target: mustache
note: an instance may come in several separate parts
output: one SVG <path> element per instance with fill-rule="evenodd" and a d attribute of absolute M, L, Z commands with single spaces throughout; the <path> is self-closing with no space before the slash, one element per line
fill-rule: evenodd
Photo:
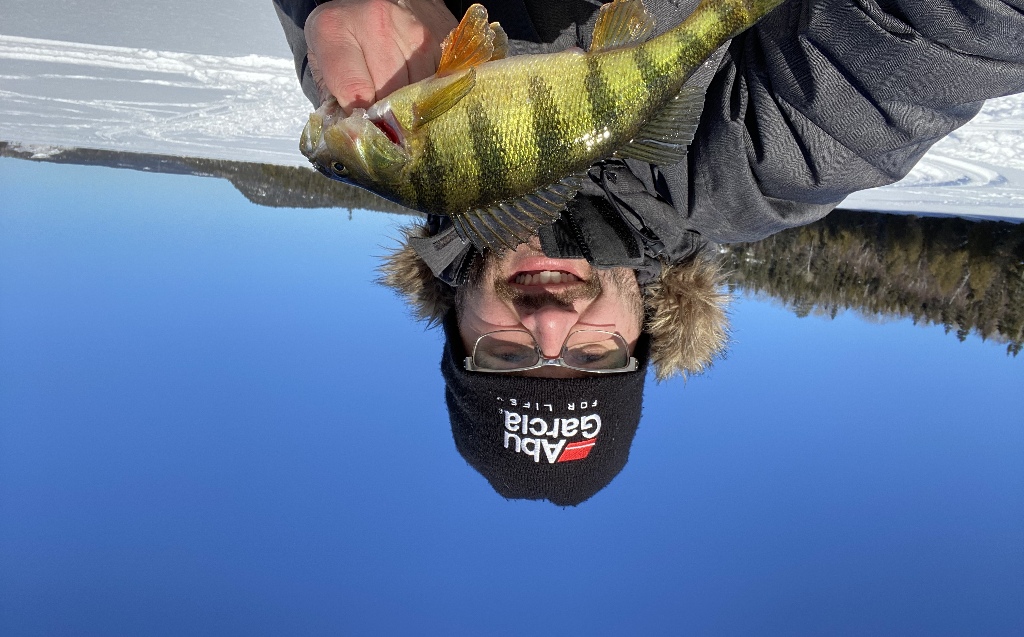
<path fill-rule="evenodd" d="M 513 286 L 506 279 L 498 278 L 494 281 L 495 292 L 498 298 L 511 302 L 522 309 L 535 310 L 544 307 L 553 306 L 566 310 L 572 310 L 574 302 L 580 300 L 593 300 L 601 294 L 603 288 L 596 271 L 589 280 L 583 281 L 564 290 L 553 292 L 546 290 L 535 292 L 526 292 Z"/>

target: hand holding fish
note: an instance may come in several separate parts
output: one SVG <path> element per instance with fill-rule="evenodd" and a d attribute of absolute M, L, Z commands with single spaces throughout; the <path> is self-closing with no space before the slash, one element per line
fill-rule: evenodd
<path fill-rule="evenodd" d="M 385 81 L 369 108 L 355 107 L 332 89 L 338 103 L 329 98 L 309 119 L 300 139 L 300 150 L 323 175 L 370 189 L 383 197 L 420 211 L 450 217 L 458 234 L 481 250 L 523 243 L 542 226 L 556 220 L 580 187 L 585 171 L 595 162 L 611 157 L 665 165 L 678 164 L 685 156 L 703 106 L 703 87 L 690 87 L 685 81 L 720 45 L 756 22 L 784 0 L 703 0 L 683 22 L 653 40 L 654 23 L 641 0 L 616 0 L 601 7 L 588 52 L 573 48 L 559 53 L 508 57 L 508 38 L 499 24 L 490 22 L 485 7 L 472 4 L 459 24 L 445 39 L 435 74 L 400 89 L 394 78 Z M 351 76 L 341 88 L 351 92 Z M 371 101 L 364 92 L 359 102 Z"/>
<path fill-rule="evenodd" d="M 441 0 L 333 0 L 319 6 L 308 16 L 305 26 L 309 64 L 322 101 L 333 96 L 347 114 L 354 108 L 365 108 L 399 88 L 432 76 L 440 60 L 440 42 L 458 23 Z"/>

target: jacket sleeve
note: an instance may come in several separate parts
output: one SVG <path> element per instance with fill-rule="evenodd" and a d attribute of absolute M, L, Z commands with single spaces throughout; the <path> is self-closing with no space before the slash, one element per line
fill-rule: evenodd
<path fill-rule="evenodd" d="M 720 242 L 755 240 L 821 218 L 853 191 L 892 183 L 902 178 L 935 142 L 973 118 L 985 99 L 1024 91 L 1024 0 L 803 0 L 783 4 L 752 29 L 733 40 L 707 91 L 704 113 L 685 163 L 660 169 L 635 161 L 605 169 L 617 178 L 605 193 L 621 200 L 664 244 L 664 255 L 671 257 L 687 231 L 700 233 L 704 239 Z"/>
<path fill-rule="evenodd" d="M 313 105 L 318 107 L 320 103 L 318 92 L 307 63 L 307 52 L 304 29 L 306 19 L 316 6 L 315 0 L 273 0 L 274 6 L 288 43 L 293 55 L 297 75 L 304 93 Z"/>

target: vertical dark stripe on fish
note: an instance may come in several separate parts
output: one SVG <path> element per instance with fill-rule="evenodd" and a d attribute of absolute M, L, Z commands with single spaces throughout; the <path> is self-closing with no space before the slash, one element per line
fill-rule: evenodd
<path fill-rule="evenodd" d="M 445 165 L 440 161 L 428 129 L 425 132 L 424 146 L 420 161 L 421 167 L 410 176 L 416 195 L 416 207 L 421 210 L 440 214 L 446 212 L 444 187 L 445 179 Z"/>
<path fill-rule="evenodd" d="M 535 178 L 539 185 L 549 179 L 553 175 L 563 175 L 571 162 L 570 145 L 565 136 L 565 128 L 560 124 L 559 113 L 553 95 L 553 91 L 545 79 L 539 76 L 531 76 L 529 80 L 528 93 L 531 103 L 531 113 L 534 142 L 538 151 Z"/>
<path fill-rule="evenodd" d="M 652 98 L 657 99 L 664 99 L 663 94 L 669 80 L 668 74 L 661 72 L 658 68 L 655 60 L 644 46 L 639 46 L 633 52 L 633 60 L 639 71 L 645 86 L 648 100 Z"/>
<path fill-rule="evenodd" d="M 501 145 L 501 140 L 495 127 L 489 118 L 481 100 L 477 98 L 467 106 L 469 131 L 478 170 L 478 185 L 479 193 L 478 201 L 485 202 L 496 201 L 506 196 L 507 186 L 503 179 L 508 172 L 508 166 Z M 465 187 L 459 184 L 452 184 L 452 187 Z"/>
<path fill-rule="evenodd" d="M 706 38 L 691 31 L 684 30 L 676 33 L 674 38 L 675 58 L 672 64 L 676 67 L 682 67 L 687 68 L 694 67 L 700 63 L 703 58 L 711 54 L 714 49 L 710 51 L 706 50 Z"/>
<path fill-rule="evenodd" d="M 616 102 L 614 93 L 603 76 L 597 56 L 592 55 L 587 58 L 587 75 L 585 81 L 585 87 L 590 105 L 592 118 L 592 125 L 597 128 L 604 124 L 614 125 L 615 110 Z"/>

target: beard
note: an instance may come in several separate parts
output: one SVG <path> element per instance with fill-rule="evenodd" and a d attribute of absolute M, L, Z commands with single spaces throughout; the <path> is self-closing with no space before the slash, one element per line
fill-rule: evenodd
<path fill-rule="evenodd" d="M 583 281 L 566 289 L 553 292 L 545 290 L 533 292 L 527 292 L 514 287 L 506 280 L 500 276 L 493 277 L 493 285 L 497 296 L 502 299 L 524 309 L 534 310 L 547 306 L 554 306 L 567 310 L 572 310 L 574 302 L 578 300 L 594 300 L 602 293 L 603 289 L 600 276 L 595 273 L 589 280 Z"/>

